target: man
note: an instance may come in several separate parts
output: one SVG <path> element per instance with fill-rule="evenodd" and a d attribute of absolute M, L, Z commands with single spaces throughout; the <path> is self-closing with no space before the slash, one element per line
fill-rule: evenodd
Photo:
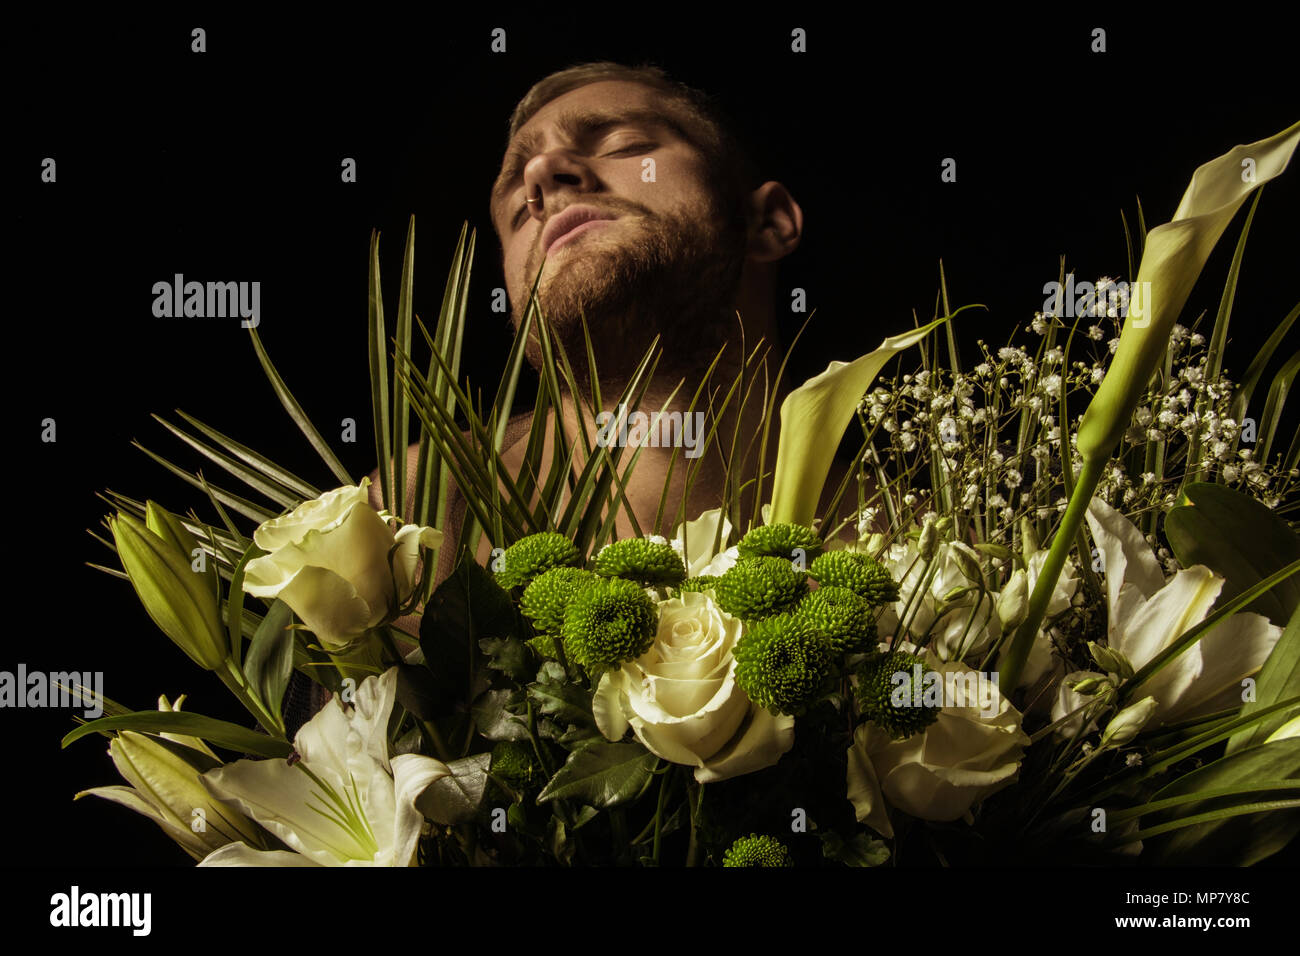
<path fill-rule="evenodd" d="M 582 317 L 586 316 L 605 408 L 614 412 L 618 396 L 657 334 L 662 355 L 640 409 L 685 411 L 708 366 L 726 344 L 710 383 L 719 400 L 741 367 L 744 352 L 764 341 L 767 388 L 789 389 L 776 379 L 781 357 L 773 306 L 775 263 L 798 247 L 803 227 L 803 211 L 780 182 L 760 182 L 747 156 L 700 93 L 673 81 L 657 68 L 593 62 L 560 71 L 539 81 L 518 104 L 510 121 L 508 146 L 490 200 L 491 218 L 499 239 L 514 328 L 523 320 L 539 269 L 538 305 L 584 385 L 588 379 Z M 768 395 L 760 364 L 755 387 L 738 421 L 738 399 L 719 420 L 720 449 L 709 449 L 685 507 L 687 518 L 719 505 L 727 471 L 723 455 L 738 424 L 740 437 L 731 476 L 735 488 L 757 475 L 758 442 L 752 442 Z M 644 447 L 627 490 L 628 500 L 645 534 L 653 527 L 672 447 Z M 532 413 L 512 418 L 502 453 L 506 466 L 518 474 Z M 672 521 L 686 489 L 681 449 L 670 487 L 665 525 Z M 564 396 L 565 435 L 574 442 L 581 422 L 573 403 L 591 396 Z M 455 494 L 444 533 L 454 543 L 464 515 L 464 500 Z M 770 493 L 777 429 L 772 427 L 767 455 L 765 493 Z M 457 556 L 446 546 L 439 555 L 438 580 L 448 575 Z M 526 352 L 535 368 L 542 360 L 535 335 Z M 595 424 L 583 415 L 590 443 L 597 440 Z M 618 520 L 618 537 L 632 534 L 630 522 Z M 416 459 L 413 446 L 407 462 L 412 486 Z M 491 544 L 484 540 L 478 558 L 486 563 Z"/>

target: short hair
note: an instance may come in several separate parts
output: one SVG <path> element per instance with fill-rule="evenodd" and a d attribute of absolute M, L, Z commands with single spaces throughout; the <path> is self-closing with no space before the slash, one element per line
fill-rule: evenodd
<path fill-rule="evenodd" d="M 758 169 L 749 151 L 734 132 L 733 125 L 717 101 L 702 91 L 670 78 L 664 70 L 651 64 L 631 66 L 609 61 L 578 64 L 553 73 L 534 84 L 516 106 L 508 122 L 507 146 L 523 125 L 547 103 L 577 88 L 601 81 L 624 81 L 638 83 L 656 90 L 679 107 L 688 123 L 682 134 L 705 156 L 707 181 L 729 215 L 737 215 L 743 208 L 744 198 L 761 183 Z"/>

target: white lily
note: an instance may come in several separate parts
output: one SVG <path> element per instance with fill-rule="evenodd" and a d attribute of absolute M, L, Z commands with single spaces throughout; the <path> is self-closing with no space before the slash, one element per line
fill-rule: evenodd
<path fill-rule="evenodd" d="M 1123 654 L 1137 671 L 1209 615 L 1225 581 L 1202 564 L 1183 569 L 1166 582 L 1161 566 L 1138 528 L 1115 509 L 1096 498 L 1090 504 L 1087 519 L 1103 561 L 1108 615 L 1108 647 Z M 1259 672 L 1279 638 L 1282 630 L 1257 613 L 1239 612 L 1224 620 L 1141 685 L 1141 692 L 1159 702 L 1148 724 L 1151 728 L 1241 704 L 1241 681 Z M 1052 719 L 1061 719 L 1084 701 L 1062 682 Z M 1075 672 L 1066 679 L 1098 676 L 1089 672 Z"/>
<path fill-rule="evenodd" d="M 379 677 L 369 677 L 358 687 L 353 708 L 345 709 L 336 695 L 295 737 L 295 749 L 301 759 L 292 764 L 281 760 L 241 760 L 209 772 L 201 778 L 213 794 L 235 804 L 290 847 L 291 851 L 257 851 L 242 843 L 232 843 L 206 856 L 200 866 L 407 866 L 413 863 L 418 840 L 425 821 L 414 802 L 432 782 L 451 773 L 447 766 L 434 758 L 411 754 L 388 757 L 387 725 L 396 696 L 397 669 L 393 667 Z"/>

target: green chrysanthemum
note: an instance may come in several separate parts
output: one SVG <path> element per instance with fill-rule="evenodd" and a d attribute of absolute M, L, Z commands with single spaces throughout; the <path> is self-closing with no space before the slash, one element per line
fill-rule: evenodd
<path fill-rule="evenodd" d="M 811 623 L 793 614 L 782 614 L 750 624 L 735 648 L 736 680 L 752 701 L 776 714 L 799 716 L 826 685 L 832 669 L 832 655 L 829 642 Z"/>
<path fill-rule="evenodd" d="M 579 563 L 580 555 L 574 543 L 563 535 L 555 532 L 542 532 L 525 537 L 506 549 L 496 573 L 498 583 L 508 590 L 512 588 L 526 585 L 543 572 L 555 567 L 573 566 Z"/>
<path fill-rule="evenodd" d="M 667 541 L 655 541 L 645 538 L 633 538 L 614 542 L 602 549 L 593 560 L 593 569 L 597 574 L 607 577 L 620 577 L 655 586 L 674 585 L 683 580 L 687 573 L 681 557 Z"/>
<path fill-rule="evenodd" d="M 924 729 L 937 719 L 941 708 L 916 703 L 922 696 L 923 686 L 914 686 L 917 665 L 921 666 L 922 680 L 926 672 L 923 657 L 900 651 L 872 655 L 858 671 L 859 684 L 856 691 L 860 711 L 864 717 L 880 726 L 897 739 L 904 739 Z"/>
<path fill-rule="evenodd" d="M 716 583 L 715 588 L 719 606 L 728 613 L 743 620 L 759 620 L 790 609 L 807 592 L 806 573 L 795 569 L 789 560 L 775 557 L 740 558 Z"/>
<path fill-rule="evenodd" d="M 704 592 L 715 588 L 720 577 L 713 575 L 701 575 L 685 579 L 676 586 L 676 592 L 680 594 L 688 592 Z"/>
<path fill-rule="evenodd" d="M 898 598 L 898 585 L 884 565 L 867 555 L 858 552 L 832 551 L 821 555 L 814 560 L 808 574 L 821 585 L 847 588 L 865 599 L 873 606 L 881 606 L 895 602 Z"/>
<path fill-rule="evenodd" d="M 562 627 L 565 613 L 577 594 L 600 579 L 596 574 L 583 569 L 565 566 L 552 568 L 536 576 L 525 589 L 520 600 L 520 611 L 533 622 L 534 627 L 539 633 L 554 635 L 559 633 Z"/>
<path fill-rule="evenodd" d="M 723 855 L 722 867 L 794 867 L 793 859 L 788 849 L 774 837 L 766 835 L 751 834 L 736 840 Z"/>
<path fill-rule="evenodd" d="M 823 541 L 811 528 L 799 524 L 784 523 L 754 527 L 738 543 L 738 552 L 741 557 L 773 556 L 791 560 L 798 552 L 810 559 L 821 552 Z"/>
<path fill-rule="evenodd" d="M 796 607 L 795 613 L 810 622 L 826 638 L 837 653 L 848 653 L 862 648 L 869 640 L 874 630 L 872 607 L 864 598 L 846 588 L 831 585 L 821 586 L 806 596 Z"/>
<path fill-rule="evenodd" d="M 501 741 L 494 746 L 491 753 L 489 772 L 505 784 L 516 790 L 522 791 L 538 787 L 545 782 L 545 773 L 538 763 L 536 754 L 529 743 L 522 741 Z"/>
<path fill-rule="evenodd" d="M 576 662 L 589 671 L 611 668 L 643 655 L 653 643 L 657 625 L 657 611 L 652 600 L 638 584 L 622 578 L 599 579 L 577 594 L 566 612 L 561 633 L 565 651 Z"/>

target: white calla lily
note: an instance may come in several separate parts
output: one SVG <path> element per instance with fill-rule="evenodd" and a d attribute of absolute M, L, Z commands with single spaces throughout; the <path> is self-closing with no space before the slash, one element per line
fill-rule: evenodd
<path fill-rule="evenodd" d="M 243 843 L 232 843 L 204 858 L 201 866 L 407 866 L 412 864 L 424 819 L 414 802 L 432 782 L 451 773 L 446 764 L 432 758 L 410 754 L 388 757 L 387 724 L 395 701 L 397 672 L 395 667 L 379 677 L 368 678 L 357 688 L 355 706 L 346 710 L 336 696 L 296 734 L 295 748 L 300 760 L 241 760 L 206 773 L 202 780 L 213 794 L 236 805 L 284 842 L 294 852 L 254 850 Z"/>

